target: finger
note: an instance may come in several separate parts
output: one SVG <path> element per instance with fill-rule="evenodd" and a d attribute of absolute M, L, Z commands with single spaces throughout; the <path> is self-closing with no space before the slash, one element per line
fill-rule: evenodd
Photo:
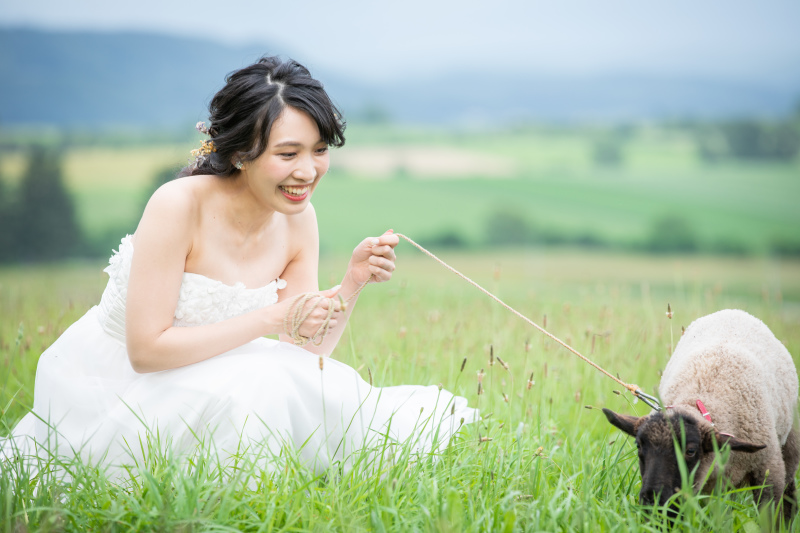
<path fill-rule="evenodd" d="M 378 266 L 374 265 L 369 265 L 369 270 L 372 275 L 374 281 L 382 282 L 390 280 L 392 275 L 391 272 Z"/>
<path fill-rule="evenodd" d="M 375 240 L 377 240 L 376 245 L 385 245 L 389 246 L 393 248 L 399 244 L 399 237 L 394 234 L 386 233 Z"/>
<path fill-rule="evenodd" d="M 395 264 L 391 261 L 381 256 L 377 256 L 373 255 L 369 259 L 370 264 L 381 268 L 390 272 L 395 271 Z"/>
<path fill-rule="evenodd" d="M 325 298 L 334 298 L 339 291 L 341 287 L 341 285 L 336 285 L 336 286 L 326 290 L 322 291 L 320 291 L 320 294 Z"/>
<path fill-rule="evenodd" d="M 392 260 L 396 259 L 396 255 L 392 247 L 385 245 L 381 245 L 383 246 L 374 247 L 372 251 L 373 255 L 376 255 L 385 257 L 388 259 Z"/>

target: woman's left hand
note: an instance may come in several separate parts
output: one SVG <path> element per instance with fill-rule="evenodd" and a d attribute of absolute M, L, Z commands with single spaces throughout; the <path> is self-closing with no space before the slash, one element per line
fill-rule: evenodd
<path fill-rule="evenodd" d="M 363 241 L 355 248 L 348 267 L 348 276 L 359 287 L 364 284 L 372 274 L 371 282 L 383 282 L 391 279 L 392 273 L 395 269 L 396 256 L 393 248 L 399 243 L 399 238 L 393 234 L 393 230 L 389 230 L 381 236 L 368 238 Z"/>

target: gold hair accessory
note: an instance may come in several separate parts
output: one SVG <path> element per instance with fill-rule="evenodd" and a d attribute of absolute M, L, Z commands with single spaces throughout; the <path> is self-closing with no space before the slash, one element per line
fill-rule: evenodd
<path fill-rule="evenodd" d="M 191 154 L 195 159 L 194 166 L 198 166 L 202 164 L 205 160 L 212 152 L 216 152 L 217 150 L 212 140 L 203 140 L 200 148 L 191 150 Z"/>
<path fill-rule="evenodd" d="M 197 149 L 191 150 L 191 155 L 195 158 L 194 161 L 190 161 L 190 165 L 196 168 L 203 164 L 208 156 L 213 152 L 218 151 L 212 140 L 203 140 L 201 143 L 201 147 Z M 210 135 L 210 128 L 203 122 L 201 121 L 196 124 L 195 129 L 201 133 L 206 135 Z"/>

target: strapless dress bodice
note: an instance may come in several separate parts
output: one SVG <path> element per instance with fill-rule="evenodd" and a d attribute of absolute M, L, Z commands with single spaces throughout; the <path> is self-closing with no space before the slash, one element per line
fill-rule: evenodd
<path fill-rule="evenodd" d="M 240 283 L 229 285 L 202 275 L 193 273 L 184 273 L 174 315 L 173 326 L 195 326 L 209 324 L 231 318 L 276 303 L 278 299 L 277 291 L 286 287 L 286 280 L 276 279 L 263 287 L 251 289 Z M 134 249 L 130 235 L 122 239 L 118 252 L 114 252 L 109 261 L 109 265 L 104 271 L 109 274 L 109 280 L 100 302 L 97 315 L 104 330 L 110 335 L 123 343 L 125 342 L 125 311 L 128 289 L 128 282 Z"/>

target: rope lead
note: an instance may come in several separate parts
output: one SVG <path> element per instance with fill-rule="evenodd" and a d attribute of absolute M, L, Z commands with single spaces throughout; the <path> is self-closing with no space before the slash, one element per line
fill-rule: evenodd
<path fill-rule="evenodd" d="M 508 305 L 493 294 L 454 268 L 449 265 L 405 235 L 400 233 L 395 233 L 398 237 L 402 238 L 421 251 L 464 280 L 469 283 L 530 325 L 534 327 L 547 336 L 570 351 L 591 366 L 627 389 L 634 395 L 656 411 L 661 409 L 658 401 L 656 398 L 645 393 L 636 385 L 632 384 L 627 384 L 581 354 L 575 349 Z"/>

